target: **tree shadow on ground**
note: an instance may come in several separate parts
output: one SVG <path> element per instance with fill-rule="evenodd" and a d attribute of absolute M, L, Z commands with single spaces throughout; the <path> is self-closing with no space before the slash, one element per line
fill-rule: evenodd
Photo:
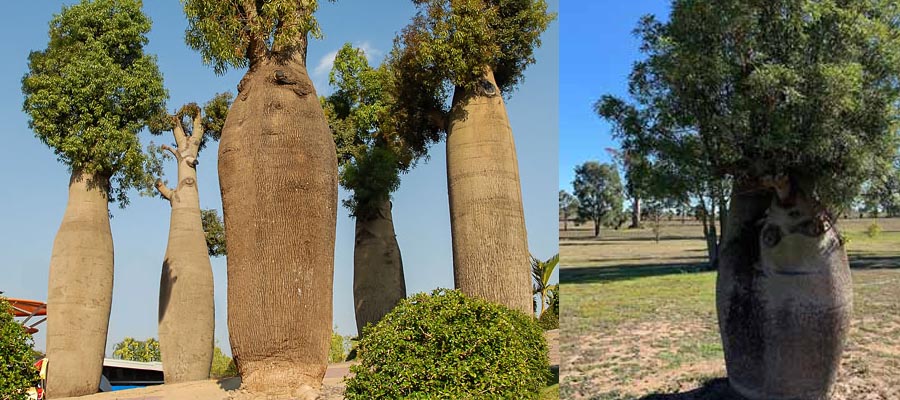
<path fill-rule="evenodd" d="M 685 392 L 665 394 L 652 394 L 640 398 L 639 400 L 746 400 L 746 398 L 738 394 L 731 389 L 726 378 L 715 378 L 706 382 L 699 388 Z"/>
<path fill-rule="evenodd" d="M 600 283 L 627 280 L 646 277 L 711 271 L 707 263 L 661 263 L 657 264 L 623 265 L 595 267 L 573 267 L 560 269 L 560 282 L 568 284 L 581 284 Z M 871 257 L 864 255 L 849 255 L 850 268 L 856 270 L 885 269 L 900 269 L 900 257 L 881 256 Z"/>
<path fill-rule="evenodd" d="M 629 265 L 616 266 L 598 267 L 586 267 L 568 268 L 560 269 L 560 280 L 562 283 L 575 284 L 582 284 L 608 282 L 633 279 L 647 277 L 673 274 L 692 273 L 709 271 L 708 264 L 670 263 L 663 264 Z"/>
<path fill-rule="evenodd" d="M 602 235 L 599 237 L 590 236 L 570 237 L 566 237 L 560 240 L 560 245 L 569 246 L 577 246 L 596 245 L 611 244 L 617 242 L 630 242 L 655 241 L 655 237 L 649 236 L 613 237 L 615 238 L 603 237 Z M 660 242 L 668 241 L 704 240 L 701 235 L 667 235 L 665 234 L 660 236 Z"/>

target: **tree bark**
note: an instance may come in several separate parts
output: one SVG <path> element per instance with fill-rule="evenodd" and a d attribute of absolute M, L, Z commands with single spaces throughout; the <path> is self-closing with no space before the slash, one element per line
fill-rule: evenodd
<path fill-rule="evenodd" d="M 179 148 L 175 151 L 178 164 L 178 184 L 174 190 L 168 189 L 158 180 L 157 187 L 162 195 L 170 201 L 171 207 L 170 227 L 167 248 L 161 274 L 158 322 L 160 347 L 166 384 L 208 379 L 214 351 L 214 292 L 213 275 L 202 224 L 195 164 L 201 137 L 185 137 L 179 124 L 175 124 L 175 133 Z M 202 135 L 202 127 L 194 127 L 194 135 Z M 200 123 L 198 114 L 194 124 Z"/>
<path fill-rule="evenodd" d="M 592 221 L 594 222 L 593 226 L 594 230 L 594 236 L 595 238 L 599 238 L 600 234 L 600 227 L 601 223 L 599 219 Z"/>
<path fill-rule="evenodd" d="M 717 310 L 729 381 L 733 388 L 749 399 L 825 399 L 836 375 L 852 309 L 852 289 L 846 253 L 835 229 L 812 207 L 810 199 L 801 193 L 786 201 L 759 191 L 749 190 L 736 184 L 732 197 L 727 233 L 722 246 L 717 285 Z"/>
<path fill-rule="evenodd" d="M 492 86 L 492 90 L 466 93 L 458 87 L 454 95 L 447 140 L 447 167 L 455 283 L 457 288 L 468 295 L 479 297 L 533 315 L 533 305 L 528 246 L 515 146 L 505 106 L 490 69 L 486 69 L 482 86 Z"/>
<path fill-rule="evenodd" d="M 632 216 L 632 221 L 631 226 L 628 227 L 631 229 L 636 229 L 641 227 L 641 205 L 640 198 L 636 197 L 633 199 Z"/>
<path fill-rule="evenodd" d="M 375 214 L 356 218 L 354 258 L 354 273 L 353 292 L 355 304 L 356 320 L 359 337 L 362 337 L 364 327 L 369 323 L 376 324 L 402 300 L 406 297 L 406 288 L 401 253 L 395 234 L 391 210 L 392 206 L 390 201 L 385 201 Z"/>
<path fill-rule="evenodd" d="M 112 295 L 114 264 L 113 244 L 109 220 L 108 201 L 109 177 L 75 171 L 70 178 L 68 202 L 61 225 L 54 241 L 50 264 L 48 298 L 47 345 L 48 367 L 47 396 L 54 398 L 88 395 L 98 392 L 107 337 Z"/>
<path fill-rule="evenodd" d="M 303 52 L 299 50 L 292 58 L 273 54 L 253 63 L 238 88 L 239 93 L 228 114 L 219 146 L 219 175 L 226 231 L 228 272 L 228 323 L 233 355 L 242 379 L 242 387 L 253 392 L 289 391 L 307 393 L 320 387 L 326 369 L 332 329 L 333 264 L 337 200 L 337 162 L 334 142 L 316 93 L 305 67 Z"/>

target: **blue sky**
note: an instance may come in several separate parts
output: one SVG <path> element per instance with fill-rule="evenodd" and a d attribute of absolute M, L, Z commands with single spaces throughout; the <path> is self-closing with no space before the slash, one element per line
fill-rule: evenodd
<path fill-rule="evenodd" d="M 40 142 L 27 127 L 27 117 L 22 110 L 21 78 L 26 73 L 28 52 L 46 47 L 48 22 L 61 6 L 75 1 L 42 1 L 8 3 L 7 15 L 15 16 L 0 26 L 0 35 L 7 38 L 0 45 L 5 62 L 0 65 L 0 120 L 4 121 L 0 158 L 0 289 L 9 297 L 46 300 L 49 260 L 53 241 L 65 208 L 69 175 L 65 166 L 57 161 L 52 151 Z M 556 174 L 558 159 L 558 23 L 553 23 L 543 37 L 543 46 L 536 51 L 537 63 L 529 68 L 523 84 L 507 103 L 517 148 L 530 250 L 544 260 L 558 252 Z M 143 339 L 157 336 L 157 306 L 160 269 L 166 246 L 170 209 L 168 203 L 158 198 L 143 198 L 132 192 L 130 206 L 123 210 L 113 207 L 111 220 L 115 250 L 115 281 L 107 349 L 127 336 Z M 401 187 L 394 197 L 394 222 L 404 261 L 408 294 L 453 286 L 448 202 L 446 191 L 445 145 L 433 145 L 430 160 L 403 177 Z M 405 26 L 415 11 L 411 1 L 342 0 L 335 3 L 323 2 L 317 15 L 326 38 L 309 43 L 308 66 L 319 94 L 328 94 L 327 77 L 333 55 L 347 41 L 365 49 L 376 64 L 391 47 L 394 34 Z M 231 71 L 221 77 L 202 64 L 199 55 L 184 45 L 183 34 L 186 24 L 178 0 L 144 1 L 144 9 L 154 22 L 147 51 L 156 54 L 170 94 L 168 105 L 171 110 L 190 101 L 203 102 L 222 91 L 234 91 L 244 71 Z M 345 208 L 339 208 L 335 260 L 334 323 L 342 334 L 356 334 L 352 296 L 352 270 L 354 225 Z M 202 207 L 222 210 L 215 161 L 218 147 L 213 143 L 199 155 L 198 178 Z M 216 310 L 216 339 L 229 354 L 226 317 L 226 259 L 212 259 L 215 278 Z M 44 349 L 45 338 L 42 331 L 35 335 L 37 349 Z M 151 140 L 162 141 L 146 133 L 141 136 L 145 144 Z M 557 11 L 559 0 L 550 1 L 552 11 Z M 175 174 L 174 165 L 168 165 L 166 172 Z"/>
<path fill-rule="evenodd" d="M 560 14 L 560 137 L 559 189 L 571 192 L 575 167 L 589 160 L 610 161 L 606 148 L 617 148 L 618 144 L 611 138 L 611 127 L 593 112 L 593 105 L 603 94 L 611 94 L 627 99 L 627 78 L 635 61 L 643 59 L 639 50 L 640 40 L 632 34 L 640 17 L 647 14 L 655 14 L 661 21 L 668 18 L 669 0 L 614 1 L 575 1 L 567 0 L 562 3 Z"/>

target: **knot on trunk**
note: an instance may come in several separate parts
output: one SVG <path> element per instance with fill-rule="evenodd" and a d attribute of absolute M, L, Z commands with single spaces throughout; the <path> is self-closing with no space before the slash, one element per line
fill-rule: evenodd
<path fill-rule="evenodd" d="M 488 97 L 492 97 L 497 95 L 497 88 L 491 81 L 484 79 L 480 79 L 478 86 L 478 92 L 482 95 Z"/>

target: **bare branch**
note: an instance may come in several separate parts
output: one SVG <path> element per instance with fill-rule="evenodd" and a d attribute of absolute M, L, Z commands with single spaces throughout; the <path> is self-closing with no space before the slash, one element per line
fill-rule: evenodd
<path fill-rule="evenodd" d="M 160 148 L 168 151 L 174 155 L 176 159 L 180 162 L 182 158 L 182 156 L 180 152 L 165 144 L 161 144 Z"/>
<path fill-rule="evenodd" d="M 182 125 L 181 114 L 180 112 L 174 116 L 172 116 L 173 120 L 173 134 L 175 138 L 176 143 L 179 148 L 184 148 L 187 140 L 187 136 Z"/>
<path fill-rule="evenodd" d="M 175 191 L 167 187 L 165 183 L 161 179 L 157 179 L 155 185 L 156 188 L 161 195 L 167 200 L 171 201 L 174 195 Z"/>

